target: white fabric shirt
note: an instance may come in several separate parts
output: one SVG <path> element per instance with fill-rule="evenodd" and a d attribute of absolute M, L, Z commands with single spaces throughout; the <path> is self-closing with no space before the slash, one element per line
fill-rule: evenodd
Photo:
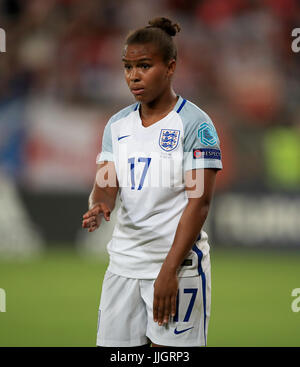
<path fill-rule="evenodd" d="M 185 171 L 193 169 L 213 168 L 222 169 L 220 146 L 217 133 L 211 120 L 207 114 L 195 105 L 179 96 L 178 100 L 173 110 L 164 118 L 148 127 L 144 127 L 140 118 L 138 102 L 122 110 L 111 118 L 105 127 L 102 144 L 102 151 L 97 158 L 97 163 L 104 161 L 114 161 L 120 188 L 119 192 L 121 205 L 117 214 L 117 220 L 112 237 L 107 247 L 110 256 L 109 271 L 127 278 L 152 279 L 156 278 L 173 242 L 178 223 L 188 201 L 184 187 L 183 180 Z M 195 244 L 187 257 L 188 261 L 181 268 L 178 276 L 193 276 L 201 273 L 201 258 L 210 252 L 206 233 L 202 230 Z"/>

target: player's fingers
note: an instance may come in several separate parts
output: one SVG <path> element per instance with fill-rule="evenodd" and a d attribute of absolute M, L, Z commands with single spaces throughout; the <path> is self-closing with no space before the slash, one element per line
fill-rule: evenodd
<path fill-rule="evenodd" d="M 84 228 L 89 227 L 91 224 L 92 223 L 96 222 L 96 218 L 97 217 L 93 216 L 91 217 L 82 221 L 84 222 L 82 223 Z"/>
<path fill-rule="evenodd" d="M 110 221 L 110 211 L 106 211 L 108 212 L 104 212 L 104 217 L 106 221 Z"/>
<path fill-rule="evenodd" d="M 164 301 L 163 299 L 159 301 L 158 310 L 158 325 L 163 325 L 164 309 Z"/>
<path fill-rule="evenodd" d="M 96 216 L 102 213 L 103 210 L 102 209 L 101 205 L 96 206 L 95 208 L 91 209 L 91 214 L 92 216 Z"/>
<path fill-rule="evenodd" d="M 83 224 L 82 227 L 88 229 L 89 229 L 94 225 L 92 224 Z"/>
<path fill-rule="evenodd" d="M 97 216 L 101 211 L 102 213 L 102 210 L 99 204 L 97 205 L 93 208 L 88 211 L 83 215 L 83 219 L 87 219 L 91 217 L 92 216 Z"/>
<path fill-rule="evenodd" d="M 92 217 L 95 217 L 103 215 L 106 221 L 109 221 L 111 212 L 110 210 L 105 203 L 100 203 L 90 210 L 83 215 L 83 219 L 86 220 L 87 220 Z"/>
<path fill-rule="evenodd" d="M 83 220 L 82 225 L 83 228 L 89 228 L 90 226 L 89 222 L 88 222 L 85 220 Z"/>
<path fill-rule="evenodd" d="M 87 219 L 92 216 L 94 215 L 93 212 L 93 210 L 91 210 L 87 211 L 83 216 L 83 219 Z"/>
<path fill-rule="evenodd" d="M 172 296 L 171 299 L 171 316 L 174 317 L 176 313 L 176 301 L 177 297 L 176 296 Z"/>
<path fill-rule="evenodd" d="M 96 230 L 98 227 L 96 225 L 92 225 L 88 230 L 88 232 L 92 232 Z"/>
<path fill-rule="evenodd" d="M 89 212 L 86 212 L 82 217 L 83 219 L 87 219 L 89 216 Z"/>
<path fill-rule="evenodd" d="M 106 206 L 106 205 L 102 203 L 94 209 L 92 210 L 91 215 L 96 216 L 94 217 L 99 217 L 104 216 L 107 221 L 110 220 L 110 211 Z"/>
<path fill-rule="evenodd" d="M 92 216 L 86 220 L 87 223 L 91 223 L 96 221 L 96 216 Z"/>
<path fill-rule="evenodd" d="M 99 217 L 94 217 L 88 220 L 84 220 L 82 226 L 83 228 L 87 228 L 96 227 L 96 229 L 100 226 L 101 222 L 101 218 L 98 216 Z"/>
<path fill-rule="evenodd" d="M 153 306 L 153 318 L 154 322 L 157 322 L 158 320 L 158 310 L 159 302 L 158 298 L 154 295 Z"/>
<path fill-rule="evenodd" d="M 96 227 L 92 230 L 98 229 L 101 223 L 101 218 L 102 217 L 98 216 L 92 221 L 85 221 L 82 226 L 83 228 L 87 228 L 88 229 L 94 227 Z"/>
<path fill-rule="evenodd" d="M 102 212 L 104 217 L 106 221 L 109 221 L 110 220 L 110 216 L 111 212 L 109 208 L 108 208 L 106 204 L 102 203 L 101 206 Z"/>
<path fill-rule="evenodd" d="M 164 310 L 163 319 L 163 323 L 166 324 L 168 323 L 171 311 L 171 302 L 170 298 L 166 298 L 164 304 Z"/>

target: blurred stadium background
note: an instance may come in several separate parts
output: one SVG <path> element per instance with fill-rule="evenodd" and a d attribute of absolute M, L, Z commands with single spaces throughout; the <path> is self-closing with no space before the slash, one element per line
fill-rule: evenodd
<path fill-rule="evenodd" d="M 87 208 L 87 200 L 95 173 L 95 157 L 100 150 L 103 130 L 109 117 L 123 107 L 133 102 L 123 78 L 121 52 L 124 38 L 129 30 L 144 25 L 153 16 L 168 16 L 181 24 L 182 29 L 177 38 L 179 59 L 175 82 L 175 90 L 201 107 L 212 117 L 221 139 L 224 170 L 219 174 L 215 198 L 205 227 L 210 235 L 213 290 L 213 306 L 208 338 L 209 346 L 300 346 L 300 312 L 291 312 L 292 290 L 300 286 L 300 54 L 292 51 L 292 29 L 300 27 L 300 5 L 298 0 L 191 0 L 113 1 L 75 0 L 0 0 L 0 27 L 6 31 L 6 53 L 0 53 L 0 287 L 6 291 L 6 312 L 0 312 L 0 346 L 95 346 L 97 314 L 102 279 L 107 263 L 105 247 L 111 234 L 115 213 L 111 224 L 104 223 L 97 233 L 87 234 L 81 230 L 81 217 Z"/>

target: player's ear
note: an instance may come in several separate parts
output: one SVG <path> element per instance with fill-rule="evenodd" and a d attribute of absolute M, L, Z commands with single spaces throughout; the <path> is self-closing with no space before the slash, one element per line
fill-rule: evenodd
<path fill-rule="evenodd" d="M 175 59 L 171 59 L 168 63 L 167 68 L 167 75 L 168 77 L 172 77 L 175 71 L 176 67 L 176 61 Z"/>

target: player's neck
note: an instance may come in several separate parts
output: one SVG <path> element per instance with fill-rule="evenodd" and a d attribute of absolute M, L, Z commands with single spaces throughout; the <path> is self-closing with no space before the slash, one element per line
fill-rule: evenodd
<path fill-rule="evenodd" d="M 144 125 L 149 125 L 158 121 L 168 114 L 174 107 L 178 99 L 176 94 L 172 88 L 164 94 L 149 103 L 141 103 L 140 115 Z"/>

